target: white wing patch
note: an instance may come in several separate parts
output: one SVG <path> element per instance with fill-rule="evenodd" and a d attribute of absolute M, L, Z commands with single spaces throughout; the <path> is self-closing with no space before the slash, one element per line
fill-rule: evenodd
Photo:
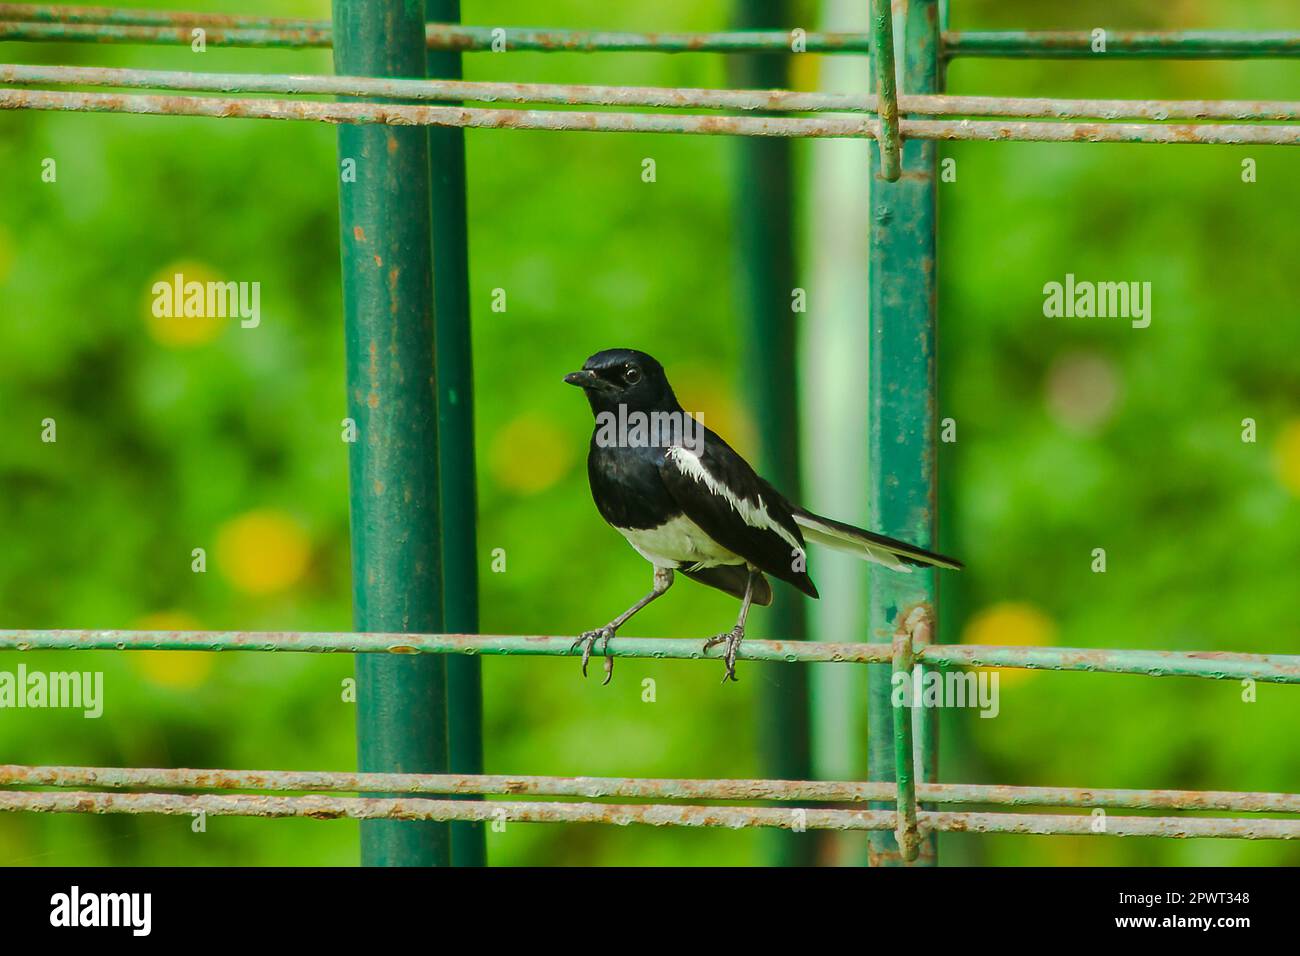
<path fill-rule="evenodd" d="M 719 545 L 683 513 L 654 529 L 616 529 L 625 537 L 635 550 L 657 567 L 692 570 L 721 565 L 743 564 L 745 560 Z"/>
<path fill-rule="evenodd" d="M 666 457 L 685 475 L 702 484 L 713 494 L 723 499 L 742 519 L 748 525 L 757 529 L 775 532 L 794 549 L 802 554 L 803 548 L 798 539 L 780 524 L 771 518 L 760 494 L 756 504 L 737 496 L 708 472 L 698 455 L 681 446 L 673 446 L 667 450 Z"/>

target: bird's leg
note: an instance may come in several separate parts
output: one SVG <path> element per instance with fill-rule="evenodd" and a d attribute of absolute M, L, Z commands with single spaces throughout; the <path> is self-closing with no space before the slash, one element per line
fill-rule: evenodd
<path fill-rule="evenodd" d="M 651 602 L 666 593 L 673 581 L 673 569 L 655 567 L 652 590 L 639 601 L 603 627 L 585 632 L 571 647 L 571 653 L 582 646 L 582 671 L 584 678 L 587 673 L 587 665 L 596 641 L 601 640 L 601 651 L 605 654 L 604 667 L 605 676 L 602 685 L 608 684 L 612 678 L 613 658 L 608 652 L 609 641 L 623 624 Z"/>
<path fill-rule="evenodd" d="M 726 644 L 723 658 L 726 669 L 723 679 L 723 684 L 729 679 L 734 682 L 739 680 L 735 674 L 735 662 L 739 646 L 744 637 L 746 621 L 751 604 L 755 572 L 750 569 L 737 623 L 732 630 L 715 636 L 706 641 L 703 648 L 705 654 L 713 646 L 722 643 Z"/>

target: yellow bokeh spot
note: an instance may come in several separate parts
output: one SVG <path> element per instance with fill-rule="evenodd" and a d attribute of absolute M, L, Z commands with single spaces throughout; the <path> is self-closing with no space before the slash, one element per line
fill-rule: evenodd
<path fill-rule="evenodd" d="M 224 281 L 211 266 L 197 261 L 185 260 L 169 264 L 150 280 L 146 293 L 144 309 L 149 333 L 160 344 L 176 348 L 196 347 L 211 342 L 219 336 L 226 325 L 236 320 L 208 313 L 206 295 L 201 315 L 186 315 L 186 289 L 192 283 L 200 283 L 206 291 L 207 283 Z M 178 297 L 177 282 L 180 275 L 180 293 Z"/>
<path fill-rule="evenodd" d="M 1279 477 L 1283 485 L 1294 495 L 1300 497 L 1300 419 L 1292 419 L 1284 425 L 1274 451 L 1276 465 Z"/>
<path fill-rule="evenodd" d="M 1056 623 L 1044 612 L 1034 605 L 1022 602 L 1001 602 L 982 609 L 969 619 L 961 635 L 961 642 L 965 644 L 986 645 L 1046 646 L 1056 643 Z M 1037 672 L 1020 668 L 1001 668 L 999 681 L 1003 684 L 1023 681 Z"/>
<path fill-rule="evenodd" d="M 500 487 L 518 494 L 536 494 L 553 486 L 571 469 L 574 457 L 574 446 L 570 435 L 558 427 L 552 419 L 538 412 L 529 411 L 515 418 L 499 430 L 491 443 L 490 464 L 494 479 Z"/>
<path fill-rule="evenodd" d="M 673 370 L 672 380 L 677 397 L 685 410 L 702 421 L 705 426 L 720 436 L 739 453 L 752 461 L 758 450 L 754 424 L 742 407 L 733 391 L 717 384 L 716 374 L 703 366 L 689 365 Z"/>
<path fill-rule="evenodd" d="M 804 54 L 790 58 L 792 64 L 790 89 L 797 90 L 818 90 L 824 57 L 818 54 Z"/>
<path fill-rule="evenodd" d="M 300 581 L 307 568 L 310 555 L 310 542 L 305 531 L 292 517 L 280 511 L 265 509 L 248 512 L 226 523 L 218 532 L 215 557 L 220 571 L 236 589 L 251 595 L 267 595 L 287 590 Z"/>
<path fill-rule="evenodd" d="M 211 672 L 213 664 L 211 653 L 192 651 L 139 651 L 126 655 L 133 667 L 145 678 L 159 685 L 176 689 L 192 689 L 202 684 Z M 182 611 L 163 611 L 147 615 L 131 625 L 135 630 L 168 631 L 172 630 L 185 631 L 201 629 L 197 619 Z"/>

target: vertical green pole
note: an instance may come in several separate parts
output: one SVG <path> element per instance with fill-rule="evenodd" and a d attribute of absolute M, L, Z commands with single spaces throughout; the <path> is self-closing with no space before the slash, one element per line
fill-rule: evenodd
<path fill-rule="evenodd" d="M 357 425 L 357 439 L 350 447 L 350 496 L 354 622 L 359 631 L 440 632 L 443 628 L 441 545 L 440 534 L 428 138 L 426 129 L 344 124 L 338 134 L 341 165 L 340 210 L 348 412 Z M 357 657 L 358 759 L 362 771 L 437 772 L 447 768 L 446 668 L 442 655 L 365 655 Z M 335 73 L 347 75 L 422 77 L 427 66 L 421 6 L 400 0 L 333 0 Z M 361 823 L 361 857 L 364 865 L 414 866 L 445 865 L 451 861 L 448 825 L 422 821 L 376 820 Z"/>
<path fill-rule="evenodd" d="M 751 404 L 755 409 L 760 437 L 759 471 L 786 495 L 798 501 L 800 489 L 795 346 L 796 334 L 792 295 L 795 286 L 791 147 L 788 140 L 746 137 L 739 142 L 736 208 L 738 271 L 745 328 L 743 357 Z M 806 667 L 773 667 L 758 689 L 760 757 L 764 776 L 776 779 L 809 779 L 811 772 L 808 683 Z M 787 88 L 789 67 L 787 56 L 771 54 L 734 57 L 734 85 L 745 88 Z M 788 588 L 774 588 L 774 603 L 763 619 L 767 632 L 789 639 L 806 638 L 805 599 Z M 816 860 L 816 835 L 769 829 L 765 833 L 767 862 L 781 866 L 810 865 Z M 788 26 L 788 0 L 742 0 L 736 5 L 735 24 L 738 29 L 780 29 Z"/>
<path fill-rule="evenodd" d="M 475 633 L 479 630 L 473 394 L 473 364 L 468 287 L 465 144 L 463 128 L 429 128 L 432 217 L 439 426 L 440 476 L 442 501 L 445 626 L 449 633 Z M 450 770 L 459 773 L 483 773 L 481 664 L 478 656 L 453 655 L 447 659 L 449 743 Z M 452 822 L 452 865 L 486 866 L 485 834 L 482 822 Z M 459 51 L 430 51 L 426 57 L 429 77 L 459 80 L 463 75 Z M 426 20 L 454 24 L 460 20 L 460 0 L 425 0 Z"/>
<path fill-rule="evenodd" d="M 873 528 L 927 547 L 934 543 L 936 524 L 935 446 L 936 233 L 936 144 L 914 140 L 903 143 L 901 179 L 887 183 L 881 173 L 877 150 L 872 152 L 870 271 L 870 405 L 869 446 L 872 476 L 869 505 Z M 917 569 L 908 575 L 876 569 L 872 577 L 870 615 L 872 640 L 890 640 L 903 616 L 920 603 L 935 608 L 934 571 Z M 910 93 L 938 92 L 940 84 L 937 0 L 909 0 L 906 13 L 903 91 Z M 895 781 L 894 713 L 891 704 L 891 665 L 868 665 L 869 780 Z M 916 780 L 923 783 L 936 779 L 937 755 L 934 712 L 919 710 L 913 716 L 917 743 Z M 898 865 L 903 862 L 893 832 L 873 832 L 868 849 L 872 865 Z M 937 857 L 932 833 L 921 841 L 918 864 L 933 865 Z"/>

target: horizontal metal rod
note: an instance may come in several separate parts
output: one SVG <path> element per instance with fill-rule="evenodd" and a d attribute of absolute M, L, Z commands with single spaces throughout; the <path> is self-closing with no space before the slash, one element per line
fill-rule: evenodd
<path fill-rule="evenodd" d="M 311 21 L 241 14 L 227 14 L 149 9 L 132 9 L 86 5 L 40 4 L 18 4 L 2 3 L 0 7 L 0 20 L 24 21 L 50 23 L 95 23 L 129 25 L 175 25 L 208 24 L 245 27 L 276 27 L 288 24 L 323 23 L 328 26 L 328 21 Z"/>
<path fill-rule="evenodd" d="M 427 48 L 471 52 L 492 50 L 499 37 L 506 51 L 556 52 L 640 52 L 793 53 L 797 39 L 800 50 L 815 53 L 867 53 L 871 47 L 868 34 L 803 32 L 797 37 L 793 31 L 666 32 L 642 33 L 638 32 L 472 26 L 430 23 L 426 25 Z M 161 44 L 191 44 L 193 28 L 203 27 L 207 46 L 322 48 L 332 46 L 331 22 L 268 18 L 206 17 L 197 13 L 163 23 L 23 21 L 0 16 L 0 40 Z"/>
<path fill-rule="evenodd" d="M 893 830 L 896 814 L 890 811 L 807 808 L 729 807 L 655 804 L 635 805 L 517 801 L 473 801 L 402 798 L 202 794 L 0 791 L 0 811 L 191 815 L 197 812 L 219 816 L 243 816 L 268 818 L 449 820 L 629 824 L 738 828 L 763 827 L 786 829 Z M 1065 815 L 919 811 L 920 829 L 953 832 L 1269 839 L 1300 839 L 1300 820 L 1122 816 Z"/>
<path fill-rule="evenodd" d="M 581 652 L 572 648 L 575 636 L 555 636 L 390 634 L 347 632 L 126 631 L 122 630 L 0 630 L 0 650 L 74 649 L 97 650 L 283 651 L 333 653 L 451 653 L 511 656 L 580 656 Z M 743 659 L 794 662 L 798 661 L 870 663 L 889 661 L 890 645 L 879 644 L 746 640 L 738 656 Z M 619 637 L 609 644 L 609 654 L 618 657 L 657 659 L 699 659 L 708 656 L 720 657 L 719 651 L 707 656 L 702 652 L 703 640 Z"/>
<path fill-rule="evenodd" d="M 877 95 L 769 90 L 737 90 L 401 79 L 294 74 L 200 73 L 178 71 L 42 65 L 0 64 L 0 83 L 12 85 L 66 85 L 218 92 L 366 96 L 423 100 L 715 109 L 758 111 L 875 113 Z M 1058 99 L 900 94 L 899 107 L 904 114 L 951 116 L 1003 116 L 1031 118 L 1147 119 L 1151 120 L 1196 119 L 1251 121 L 1300 121 L 1300 102 L 1264 101 Z"/>
<path fill-rule="evenodd" d="M 257 16 L 49 5 L 0 4 L 0 31 L 0 39 L 189 44 L 193 27 L 204 27 L 210 45 L 321 47 L 331 45 L 330 21 Z M 1171 32 L 1106 31 L 1106 54 L 1094 53 L 1091 31 L 949 31 L 942 36 L 944 57 L 1052 58 L 1075 57 L 1214 59 L 1249 58 L 1283 58 L 1300 56 L 1300 31 L 1237 32 L 1217 31 Z M 650 33 L 506 27 L 506 49 L 522 51 L 792 52 L 793 31 L 759 31 Z M 494 27 L 428 24 L 429 47 L 475 51 L 492 50 Z M 872 41 L 867 33 L 807 32 L 802 46 L 807 52 L 866 54 Z"/>
<path fill-rule="evenodd" d="M 570 131 L 675 133 L 679 134 L 817 138 L 875 138 L 874 124 L 865 117 L 772 117 L 561 111 L 237 98 L 0 89 L 0 109 L 18 109 L 315 121 L 319 122 Z M 999 120 L 905 120 L 900 123 L 904 138 L 933 140 L 1300 145 L 1300 127 L 1225 124 L 1207 125 L 1038 122 Z"/>
<path fill-rule="evenodd" d="M 80 649 L 97 650 L 279 651 L 337 653 L 446 653 L 537 656 L 576 656 L 573 636 L 554 636 L 393 634 L 338 632 L 173 631 L 33 629 L 29 630 L 0 630 L 0 650 Z M 1220 679 L 1251 679 L 1275 683 L 1300 683 L 1300 656 L 1205 652 L 1098 649 L 993 645 L 926 645 L 917 649 L 917 660 L 932 666 L 975 666 Z M 762 661 L 868 663 L 886 663 L 892 660 L 891 644 L 877 643 L 747 640 L 741 646 L 739 658 Z M 719 656 L 702 653 L 702 640 L 657 638 L 617 637 L 608 647 L 614 657 L 657 659 L 694 659 Z"/>
<path fill-rule="evenodd" d="M 0 786 L 24 786 L 222 790 L 327 791 L 387 793 L 482 794 L 670 799 L 811 801 L 816 802 L 891 802 L 895 796 L 893 784 L 883 782 L 794 781 L 750 779 L 666 779 L 505 775 L 365 773 L 318 771 L 267 771 L 0 765 Z M 1300 813 L 1300 794 L 1257 792 L 1154 790 L 919 783 L 917 787 L 918 800 L 928 803 L 1095 808 Z"/>
<path fill-rule="evenodd" d="M 1056 58 L 1089 58 L 1099 60 L 1120 58 L 1207 59 L 1278 58 L 1300 57 L 1300 31 L 1231 32 L 1216 31 L 1149 32 L 1106 30 L 1104 53 L 1093 49 L 1096 41 L 1091 31 L 961 31 L 944 33 L 944 57 L 1022 58 L 1047 59 Z"/>

